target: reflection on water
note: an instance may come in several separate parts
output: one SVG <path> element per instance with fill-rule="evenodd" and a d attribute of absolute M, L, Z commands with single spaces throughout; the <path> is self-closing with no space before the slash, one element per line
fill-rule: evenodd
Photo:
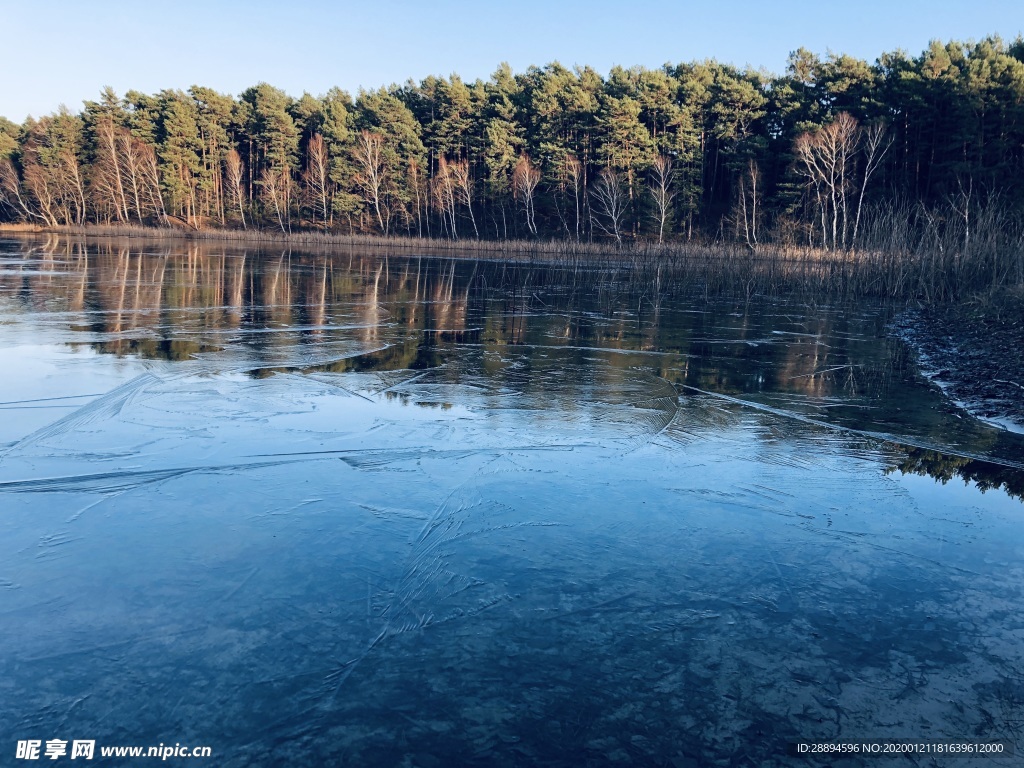
<path fill-rule="evenodd" d="M 173 361 L 200 360 L 208 372 L 242 371 L 256 378 L 288 371 L 319 372 L 428 370 L 439 367 L 516 385 L 536 410 L 567 399 L 600 368 L 609 367 L 605 375 L 628 376 L 637 366 L 678 386 L 679 394 L 709 390 L 780 408 L 793 418 L 820 419 L 833 425 L 892 436 L 908 453 L 892 468 L 932 476 L 944 482 L 955 475 L 985 488 L 1004 486 L 1019 497 L 1015 461 L 1008 467 L 979 459 L 1020 457 L 1021 439 L 964 418 L 918 380 L 901 344 L 885 337 L 886 312 L 869 306 L 856 311 L 786 305 L 651 299 L 613 282 L 552 267 L 375 256 L 357 252 L 341 254 L 257 253 L 210 244 L 135 245 L 113 241 L 87 247 L 84 241 L 54 238 L 23 251 L 11 243 L 0 276 L 0 287 L 8 312 L 46 311 L 32 320 L 85 333 L 62 336 L 65 344 L 86 344 L 103 353 Z M 547 375 L 567 362 L 588 375 L 565 378 Z"/>
<path fill-rule="evenodd" d="M 975 459 L 909 446 L 904 446 L 906 457 L 893 465 L 893 469 L 905 474 L 912 473 L 935 478 L 944 484 L 956 477 L 974 485 L 983 492 L 994 489 L 1002 489 L 1009 495 L 1019 499 L 1024 497 L 1024 473 L 1018 469 Z"/>
<path fill-rule="evenodd" d="M 1020 570 L 1023 438 L 969 419 L 918 378 L 902 346 L 885 335 L 885 308 L 694 300 L 686 292 L 658 293 L 615 273 L 364 253 L 255 252 L 211 244 L 50 241 L 0 242 L 0 360 L 4 422 L 0 429 L 0 605 L 5 695 L 0 721 L 15 738 L 68 738 L 61 727 L 109 737 L 108 743 L 209 742 L 220 764 L 572 764 L 786 764 L 785 743 L 800 738 L 1021 738 Z"/>

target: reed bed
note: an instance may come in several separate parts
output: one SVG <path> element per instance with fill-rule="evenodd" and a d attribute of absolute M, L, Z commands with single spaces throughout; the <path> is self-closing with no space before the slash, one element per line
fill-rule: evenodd
<path fill-rule="evenodd" d="M 54 231 L 63 235 L 151 241 L 183 238 L 196 243 L 226 243 L 263 250 L 292 250 L 471 259 L 508 264 L 502 274 L 524 285 L 530 282 L 534 267 L 557 268 L 571 284 L 599 290 L 605 287 L 624 288 L 652 301 L 681 292 L 740 297 L 795 295 L 817 300 L 848 300 L 871 297 L 935 304 L 959 301 L 969 296 L 995 295 L 1024 285 L 1024 221 L 1001 206 L 992 204 L 960 216 L 912 205 L 890 204 L 868 211 L 858 248 L 834 251 L 788 243 L 763 243 L 754 247 L 732 242 L 673 242 L 664 244 L 636 241 L 621 245 L 557 240 L 500 241 L 435 239 L 322 233 L 220 230 L 188 231 L 135 226 L 64 227 Z"/>

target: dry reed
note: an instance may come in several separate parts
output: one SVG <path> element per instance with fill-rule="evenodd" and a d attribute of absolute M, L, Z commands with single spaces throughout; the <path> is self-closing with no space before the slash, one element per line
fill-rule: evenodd
<path fill-rule="evenodd" d="M 203 242 L 222 242 L 265 249 L 298 249 L 318 252 L 370 250 L 382 254 L 463 258 L 569 270 L 572 285 L 625 287 L 652 301 L 681 291 L 752 298 L 759 295 L 795 294 L 818 300 L 846 300 L 868 297 L 936 303 L 960 300 L 969 295 L 989 294 L 1024 285 L 1024 222 L 996 202 L 962 214 L 905 204 L 887 204 L 866 212 L 859 248 L 841 252 L 791 244 L 762 244 L 753 249 L 739 243 L 672 242 L 663 244 L 637 241 L 620 245 L 559 240 L 473 241 L 300 232 L 288 235 L 279 232 L 223 230 L 188 231 L 131 226 L 62 227 L 56 232 L 74 236 L 160 240 L 172 238 Z M 530 274 L 517 269 L 508 274 Z"/>

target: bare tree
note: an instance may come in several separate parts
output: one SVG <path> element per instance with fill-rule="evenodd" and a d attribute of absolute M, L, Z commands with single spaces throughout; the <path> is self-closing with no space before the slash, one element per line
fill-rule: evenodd
<path fill-rule="evenodd" d="M 122 176 L 120 153 L 119 131 L 111 116 L 105 114 L 97 121 L 96 130 L 98 142 L 96 162 L 94 166 L 97 172 L 96 189 L 107 199 L 104 200 L 115 213 L 119 221 L 127 222 L 129 218 L 127 201 Z"/>
<path fill-rule="evenodd" d="M 59 192 L 53 175 L 50 170 L 41 165 L 36 158 L 36 153 L 33 149 L 24 153 L 22 160 L 24 185 L 31 194 L 38 206 L 38 212 L 40 216 L 48 226 L 58 226 Z"/>
<path fill-rule="evenodd" d="M 795 146 L 796 154 L 802 164 L 801 170 L 814 186 L 821 216 L 824 246 L 833 248 L 846 247 L 847 236 L 849 183 L 852 179 L 852 162 L 859 140 L 858 122 L 848 113 L 844 112 L 838 115 L 833 122 L 813 132 L 804 133 L 797 138 Z M 826 223 L 827 218 L 831 218 L 831 238 L 829 238 Z"/>
<path fill-rule="evenodd" d="M 322 136 L 318 133 L 310 139 L 307 149 L 307 166 L 304 176 L 308 190 L 313 201 L 314 221 L 318 212 L 324 228 L 329 229 L 331 216 L 333 191 L 330 175 L 330 161 L 326 145 Z"/>
<path fill-rule="evenodd" d="M 151 146 L 134 136 L 125 128 L 117 128 L 118 159 L 126 195 L 130 194 L 131 203 L 137 218 L 140 222 L 149 215 L 160 215 L 163 210 L 162 198 L 156 205 L 159 195 L 159 176 L 152 176 L 148 167 L 151 158 L 155 158 L 155 152 Z"/>
<path fill-rule="evenodd" d="M 535 210 L 534 203 L 535 191 L 541 180 L 541 173 L 532 163 L 527 155 L 523 154 L 519 158 L 514 168 L 512 177 L 513 193 L 524 209 L 528 231 L 535 236 L 538 232 L 535 221 Z"/>
<path fill-rule="evenodd" d="M 432 190 L 435 207 L 440 213 L 445 228 L 450 230 L 451 239 L 458 239 L 455 208 L 456 198 L 456 189 L 453 170 L 451 164 L 442 156 L 438 162 L 437 170 L 432 181 Z"/>
<path fill-rule="evenodd" d="M 225 157 L 225 173 L 228 190 L 234 206 L 238 209 L 241 219 L 243 229 L 247 229 L 244 210 L 245 191 L 245 167 L 238 152 L 232 148 Z"/>
<path fill-rule="evenodd" d="M 118 151 L 118 163 L 122 170 L 126 195 L 130 194 L 131 203 L 139 223 L 143 220 L 141 187 L 143 183 L 142 176 L 141 160 L 139 150 L 141 142 L 135 138 L 126 129 L 116 129 L 116 144 Z"/>
<path fill-rule="evenodd" d="M 480 239 L 473 211 L 472 204 L 475 193 L 475 186 L 469 170 L 469 164 L 466 159 L 449 163 L 450 176 L 457 195 L 462 203 L 468 210 L 476 239 Z"/>
<path fill-rule="evenodd" d="M 586 192 L 587 177 L 585 168 L 578 158 L 573 155 L 566 155 L 562 165 L 566 183 L 572 191 L 572 199 L 575 206 L 575 239 L 580 243 L 580 225 L 582 218 L 582 206 Z"/>
<path fill-rule="evenodd" d="M 78 158 L 71 147 L 55 146 L 49 131 L 50 127 L 49 118 L 45 118 L 35 125 L 22 149 L 21 159 L 22 171 L 22 187 L 31 199 L 24 202 L 33 207 L 50 226 L 83 222 L 85 215 L 84 191 Z"/>
<path fill-rule="evenodd" d="M 74 207 L 74 214 L 70 217 L 73 223 L 81 223 L 85 221 L 86 213 L 86 205 L 84 185 L 79 161 L 73 150 L 67 148 L 61 152 L 59 161 L 65 187 Z"/>
<path fill-rule="evenodd" d="M 155 150 L 151 145 L 142 144 L 139 151 L 139 157 L 142 174 L 145 183 L 144 187 L 146 191 L 148 207 L 161 222 L 166 223 L 167 215 L 160 184 L 160 176 L 157 157 Z"/>
<path fill-rule="evenodd" d="M 870 179 L 874 174 L 892 143 L 893 139 L 889 137 L 886 124 L 880 121 L 869 126 L 861 132 L 865 162 L 863 175 L 858 200 L 855 220 L 851 242 L 856 245 L 866 189 Z"/>
<path fill-rule="evenodd" d="M 373 206 L 381 232 L 386 234 L 388 229 L 383 211 L 385 204 L 384 197 L 387 178 L 387 169 L 383 154 L 384 139 L 380 134 L 362 130 L 357 138 L 353 154 L 360 169 L 356 180 L 362 188 L 367 202 Z"/>
<path fill-rule="evenodd" d="M 627 200 L 620 175 L 611 167 L 603 168 L 591 188 L 590 193 L 593 200 L 593 207 L 598 215 L 594 222 L 605 234 L 614 236 L 617 242 L 621 243 L 621 225 Z"/>
<path fill-rule="evenodd" d="M 658 225 L 658 242 L 663 243 L 664 230 L 676 195 L 674 182 L 675 176 L 673 160 L 670 156 L 662 154 L 657 157 L 653 164 L 649 181 L 649 190 L 655 204 L 655 219 Z"/>
<path fill-rule="evenodd" d="M 45 221 L 44 217 L 30 205 L 21 192 L 21 180 L 16 169 L 9 159 L 0 159 L 0 201 L 6 204 L 28 219 L 37 218 Z"/>
<path fill-rule="evenodd" d="M 422 184 L 419 165 L 414 157 L 409 159 L 409 177 L 410 185 L 415 192 L 416 219 L 417 221 L 417 232 L 419 237 L 423 237 L 423 220 L 421 211 L 423 207 L 423 195 Z M 429 214 L 428 216 L 428 228 L 429 226 Z"/>
<path fill-rule="evenodd" d="M 751 159 L 748 163 L 747 173 L 740 175 L 739 186 L 739 193 L 740 211 L 743 221 L 746 243 L 751 249 L 755 249 L 758 244 L 758 236 L 757 231 L 759 216 L 759 206 L 761 191 L 761 176 L 759 167 L 755 160 Z"/>
<path fill-rule="evenodd" d="M 290 232 L 290 217 L 289 212 L 291 185 L 291 174 L 287 168 L 276 170 L 268 168 L 263 171 L 259 182 L 265 203 L 274 209 L 281 230 L 285 233 Z"/>

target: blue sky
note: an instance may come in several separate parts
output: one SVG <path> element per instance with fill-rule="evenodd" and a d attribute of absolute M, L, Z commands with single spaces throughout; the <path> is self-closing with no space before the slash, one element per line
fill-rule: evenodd
<path fill-rule="evenodd" d="M 823 54 L 829 49 L 874 60 L 880 52 L 900 48 L 918 54 L 931 39 L 977 39 L 993 33 L 1011 39 L 1024 32 L 1024 2 L 935 0 L 920 2 L 866 0 L 859 2 L 768 0 L 727 4 L 638 0 L 567 2 L 528 0 L 500 3 L 472 0 L 325 2 L 196 2 L 63 2 L 0 0 L 4 81 L 0 94 L 0 114 L 17 121 L 50 112 L 63 102 L 74 110 L 108 84 L 120 94 L 131 88 L 149 92 L 200 84 L 233 94 L 264 80 L 298 97 L 305 89 L 317 95 L 336 85 L 354 93 L 356 89 L 455 72 L 467 79 L 486 78 L 501 61 L 508 61 L 516 71 L 557 60 L 566 65 L 589 64 L 603 73 L 615 64 L 657 67 L 664 63 L 708 58 L 780 72 L 790 51 L 802 46 Z"/>

